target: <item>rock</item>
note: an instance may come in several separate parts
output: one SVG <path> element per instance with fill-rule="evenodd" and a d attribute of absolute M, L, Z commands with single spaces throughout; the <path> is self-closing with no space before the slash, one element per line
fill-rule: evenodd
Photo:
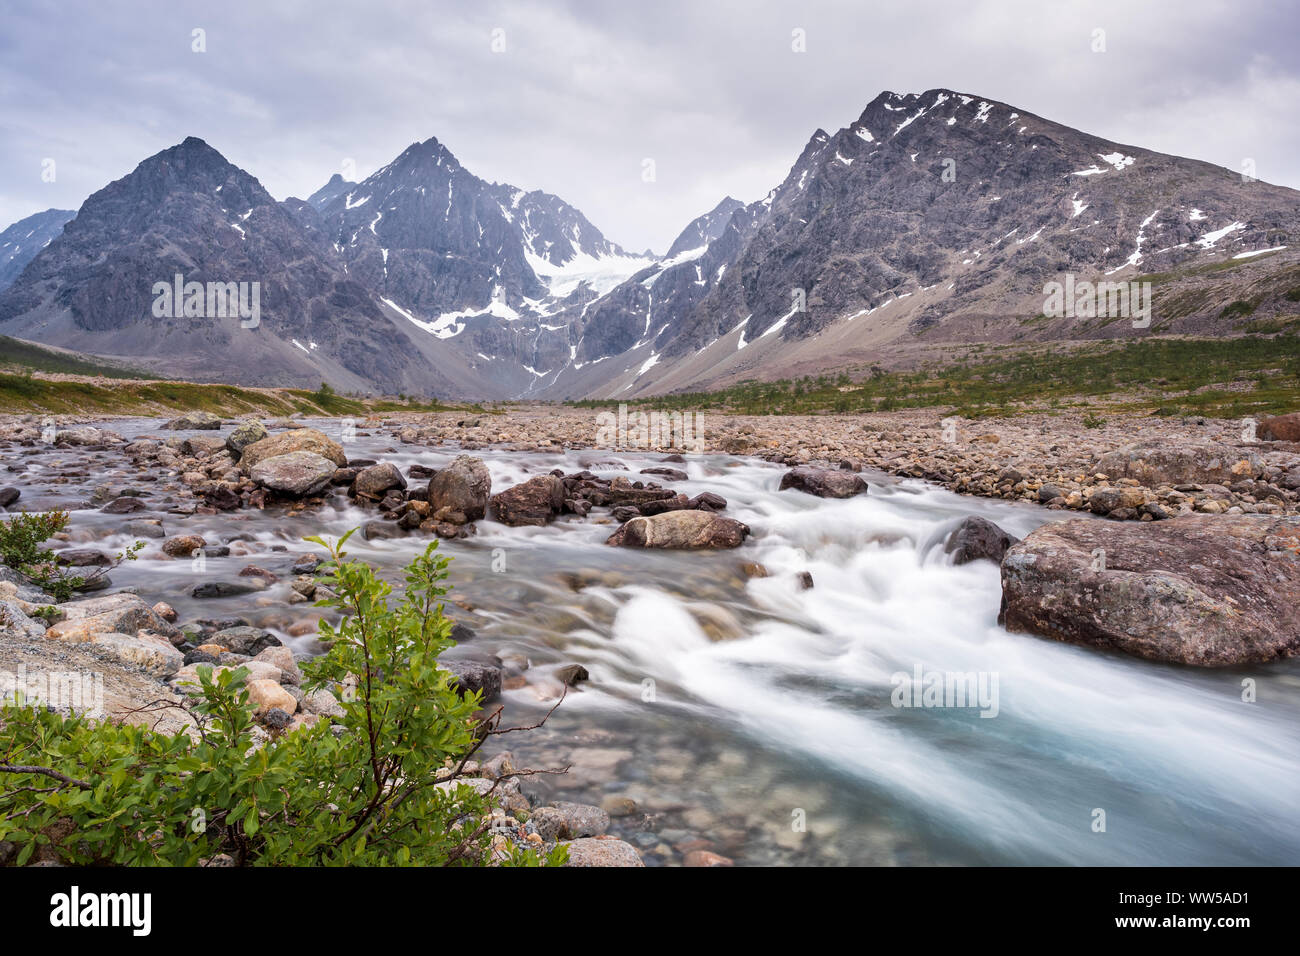
<path fill-rule="evenodd" d="M 161 539 L 167 537 L 162 523 L 159 519 L 133 519 L 123 524 L 123 531 L 138 538 Z"/>
<path fill-rule="evenodd" d="M 322 562 L 322 558 L 316 555 L 310 554 L 299 558 L 291 568 L 291 573 L 297 575 L 314 574 Z"/>
<path fill-rule="evenodd" d="M 457 691 L 463 696 L 472 693 L 481 693 L 481 699 L 485 702 L 499 696 L 503 673 L 501 665 L 485 661 L 466 659 L 442 659 L 440 662 L 443 668 L 452 673 Z"/>
<path fill-rule="evenodd" d="M 264 648 L 256 653 L 253 659 L 272 664 L 281 670 L 281 684 L 301 685 L 302 673 L 291 650 L 283 645 L 273 645 Z"/>
<path fill-rule="evenodd" d="M 794 489 L 825 498 L 845 498 L 864 493 L 868 490 L 868 485 L 860 475 L 846 471 L 816 468 L 802 464 L 781 477 L 778 490 Z"/>
<path fill-rule="evenodd" d="M 307 713 L 333 718 L 341 719 L 344 715 L 344 709 L 338 699 L 326 689 L 322 688 L 305 694 L 301 703 L 302 710 Z"/>
<path fill-rule="evenodd" d="M 244 474 L 251 475 L 252 468 L 264 460 L 297 452 L 308 452 L 324 457 L 339 467 L 347 466 L 347 460 L 342 447 L 320 431 L 310 428 L 300 428 L 264 438 L 245 447 L 240 458 L 239 465 Z"/>
<path fill-rule="evenodd" d="M 1162 484 L 1175 485 L 1182 483 L 1216 483 L 1229 484 L 1241 478 L 1255 478 L 1263 473 L 1263 463 L 1257 454 L 1231 446 L 1210 444 L 1198 445 L 1174 445 L 1153 442 L 1131 445 L 1104 455 L 1098 460 L 1097 470 L 1112 479 L 1130 478 L 1145 486 L 1156 487 Z"/>
<path fill-rule="evenodd" d="M 269 437 L 269 433 L 259 420 L 247 420 L 238 425 L 225 440 L 225 447 L 230 453 L 233 460 L 239 461 L 245 449 L 251 445 Z"/>
<path fill-rule="evenodd" d="M 0 489 L 0 508 L 8 508 L 18 501 L 21 495 L 20 489 L 13 487 L 4 487 Z"/>
<path fill-rule="evenodd" d="M 734 865 L 734 861 L 728 858 L 707 850 L 697 849 L 686 853 L 683 858 L 683 865 L 687 867 L 707 867 L 722 866 L 729 867 Z"/>
<path fill-rule="evenodd" d="M 720 495 L 710 492 L 703 492 L 689 499 L 686 507 L 695 510 L 718 511 L 727 509 L 727 500 Z"/>
<path fill-rule="evenodd" d="M 484 518 L 491 493 L 491 478 L 487 467 L 480 458 L 460 454 L 446 467 L 434 474 L 429 483 L 426 496 L 431 507 L 435 513 L 443 509 L 464 515 L 466 522 Z"/>
<path fill-rule="evenodd" d="M 1055 485 L 1047 483 L 1041 486 L 1037 493 L 1037 498 L 1039 502 L 1045 504 L 1059 497 L 1063 497 L 1061 490 Z"/>
<path fill-rule="evenodd" d="M 405 536 L 407 531 L 396 522 L 379 520 L 364 521 L 360 531 L 364 540 L 384 540 L 400 538 Z"/>
<path fill-rule="evenodd" d="M 741 572 L 748 578 L 766 578 L 770 575 L 768 569 L 760 563 L 754 562 L 746 562 L 741 565 Z"/>
<path fill-rule="evenodd" d="M 195 458 L 207 458 L 225 450 L 226 442 L 217 436 L 192 436 L 184 441 L 181 446 L 181 454 Z"/>
<path fill-rule="evenodd" d="M 238 573 L 238 577 L 250 577 L 260 579 L 268 585 L 279 580 L 279 576 L 266 569 L 256 565 L 249 565 L 242 568 Z"/>
<path fill-rule="evenodd" d="M 27 615 L 14 601 L 0 600 L 0 640 L 32 640 L 46 636 L 46 628 L 43 623 Z"/>
<path fill-rule="evenodd" d="M 1042 526 L 1009 550 L 1002 564 L 1003 618 L 1008 630 L 1029 632 L 1072 643 L 1121 651 L 1154 660 L 1209 667 L 1268 662 L 1300 652 L 1300 617 L 1295 610 L 1300 600 L 1300 517 L 1186 515 L 1159 522 L 1117 524 L 1079 519 Z"/>
<path fill-rule="evenodd" d="M 1265 419 L 1259 422 L 1256 431 L 1257 438 L 1267 441 L 1277 441 L 1300 442 L 1300 412 L 1294 412 Z"/>
<path fill-rule="evenodd" d="M 600 836 L 606 832 L 610 824 L 610 815 L 600 807 L 558 801 L 554 806 L 536 808 L 529 818 L 545 841 Z"/>
<path fill-rule="evenodd" d="M 1088 499 L 1089 508 L 1094 514 L 1109 515 L 1118 510 L 1135 510 L 1146 504 L 1146 494 L 1141 488 L 1125 487 L 1100 487 L 1094 489 Z"/>
<path fill-rule="evenodd" d="M 732 548 L 739 547 L 750 532 L 749 527 L 741 522 L 704 511 L 681 510 L 665 512 L 655 516 L 633 518 L 619 528 L 605 543 L 615 546 L 673 549 Z"/>
<path fill-rule="evenodd" d="M 975 560 L 984 559 L 1000 564 L 1008 548 L 1020 540 L 1004 531 L 995 524 L 979 516 L 968 516 L 946 539 L 944 552 L 953 555 L 953 565 L 962 565 Z"/>
<path fill-rule="evenodd" d="M 563 479 L 553 475 L 536 476 L 490 498 L 497 521 L 510 526 L 541 526 L 548 523 L 561 512 L 564 502 L 565 492 Z"/>
<path fill-rule="evenodd" d="M 265 583 L 255 579 L 249 579 L 244 581 L 213 581 L 205 582 L 195 585 L 190 591 L 190 596 L 197 599 L 208 599 L 232 597 L 259 591 L 265 589 Z"/>
<path fill-rule="evenodd" d="M 46 636 L 57 639 L 87 639 L 76 635 L 116 632 L 133 636 L 143 630 L 149 630 L 170 638 L 180 633 L 176 628 L 158 616 L 150 605 L 137 595 L 128 593 L 110 595 L 67 602 L 59 606 L 65 619 L 50 629 Z"/>
<path fill-rule="evenodd" d="M 96 653 L 104 654 L 124 663 L 135 666 L 156 678 L 165 679 L 177 673 L 184 663 L 183 654 L 164 639 L 115 633 L 96 634 L 90 643 Z"/>
<path fill-rule="evenodd" d="M 562 844 L 568 849 L 568 867 L 643 867 L 644 863 L 634 847 L 622 840 L 597 838 L 581 838 Z"/>
<path fill-rule="evenodd" d="M 353 486 L 356 496 L 374 500 L 381 500 L 390 489 L 406 490 L 407 484 L 405 479 L 395 465 L 385 462 L 364 467 L 357 473 Z"/>
<path fill-rule="evenodd" d="M 133 513 L 145 510 L 146 504 L 142 499 L 132 496 L 123 496 L 106 503 L 100 510 L 104 513 L 113 514 L 122 514 Z"/>
<path fill-rule="evenodd" d="M 796 581 L 800 590 L 807 590 L 814 588 L 814 581 L 810 571 L 801 571 L 796 573 Z"/>
<path fill-rule="evenodd" d="M 264 680 L 279 687 L 281 672 L 270 663 L 255 661 L 233 661 L 225 665 L 215 666 L 205 662 L 194 662 L 187 664 L 178 671 L 171 682 L 175 686 L 183 689 L 187 693 L 197 693 L 201 691 L 200 668 L 210 666 L 214 680 L 224 672 L 234 672 L 242 668 L 247 672 L 246 681 Z"/>
<path fill-rule="evenodd" d="M 589 680 L 589 673 L 585 667 L 577 663 L 564 665 L 556 669 L 554 676 L 568 686 L 574 686 L 580 682 L 584 682 Z"/>
<path fill-rule="evenodd" d="M 165 602 L 158 602 L 153 605 L 152 609 L 160 618 L 169 623 L 174 623 L 178 618 L 178 614 L 173 607 Z"/>
<path fill-rule="evenodd" d="M 103 444 L 108 433 L 103 432 L 99 429 L 88 426 L 82 426 L 74 428 L 57 430 L 55 434 L 55 444 L 75 446 L 91 446 Z"/>
<path fill-rule="evenodd" d="M 282 642 L 269 630 L 241 625 L 220 630 L 213 634 L 209 640 L 224 647 L 233 652 L 257 658 L 266 648 L 279 648 Z"/>
<path fill-rule="evenodd" d="M 273 730 L 282 730 L 288 727 L 292 721 L 291 715 L 284 710 L 278 707 L 273 707 L 262 714 L 261 721 L 263 725 Z"/>
<path fill-rule="evenodd" d="M 199 535 L 192 534 L 174 536 L 165 540 L 162 545 L 162 551 L 169 556 L 180 558 L 186 558 L 194 556 L 195 552 L 207 545 L 206 539 Z"/>
<path fill-rule="evenodd" d="M 681 481 L 688 480 L 689 476 L 685 471 L 666 467 L 652 467 L 639 470 L 641 474 L 649 474 L 661 476 L 670 481 Z"/>
<path fill-rule="evenodd" d="M 107 567 L 113 563 L 111 558 L 103 552 L 95 549 L 67 549 L 56 553 L 55 558 L 58 565 L 73 567 Z"/>
<path fill-rule="evenodd" d="M 248 472 L 250 479 L 268 488 L 286 494 L 299 497 L 314 494 L 327 487 L 336 469 L 335 465 L 330 459 L 310 451 L 296 451 L 289 453 L 261 459 Z"/>
<path fill-rule="evenodd" d="M 601 800 L 601 808 L 613 818 L 618 818 L 630 816 L 636 813 L 638 808 L 636 801 L 628 797 L 614 794 L 608 794 Z"/>
<path fill-rule="evenodd" d="M 222 419 L 217 415 L 204 411 L 194 411 L 167 422 L 160 427 L 167 430 L 215 430 L 221 427 Z"/>
<path fill-rule="evenodd" d="M 266 679 L 259 680 L 249 680 L 246 685 L 250 702 L 255 705 L 255 714 L 260 716 L 272 709 L 280 709 L 290 716 L 297 711 L 297 701 L 275 681 Z"/>

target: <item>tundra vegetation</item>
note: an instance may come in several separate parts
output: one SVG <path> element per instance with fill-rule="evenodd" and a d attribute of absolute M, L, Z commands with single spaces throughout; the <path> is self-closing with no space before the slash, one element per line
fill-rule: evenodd
<path fill-rule="evenodd" d="M 481 717 L 478 694 L 461 694 L 437 657 L 454 643 L 442 603 L 449 559 L 436 553 L 436 540 L 408 565 L 400 601 L 367 564 L 348 559 L 343 548 L 350 534 L 335 542 L 311 538 L 330 554 L 321 568 L 322 606 L 340 612 L 339 624 L 321 623 L 320 639 L 329 652 L 303 665 L 307 690 L 329 689 L 338 696 L 343 716 L 276 732 L 260 740 L 246 682 L 248 668 L 199 668 L 200 691 L 185 705 L 194 727 L 168 735 L 132 723 L 98 722 L 14 701 L 0 710 L 0 838 L 19 847 L 17 865 L 37 857 L 77 865 L 200 865 L 225 856 L 236 865 L 559 865 L 566 850 L 491 849 L 491 808 L 497 786 L 520 770 L 475 788 L 462 782 L 471 759 L 490 736 L 530 728 L 501 728 L 500 709 Z M 145 707 L 143 712 L 178 705 L 162 701 Z"/>

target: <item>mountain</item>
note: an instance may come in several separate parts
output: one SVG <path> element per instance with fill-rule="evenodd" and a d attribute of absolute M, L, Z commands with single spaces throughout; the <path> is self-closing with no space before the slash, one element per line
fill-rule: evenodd
<path fill-rule="evenodd" d="M 310 195 L 306 201 L 311 207 L 319 211 L 323 209 L 341 195 L 355 188 L 357 184 L 344 179 L 339 173 L 334 173 L 324 186 Z"/>
<path fill-rule="evenodd" d="M 905 367 L 967 355 L 973 346 L 1051 343 L 1154 334 L 1229 335 L 1251 322 L 1294 314 L 1300 284 L 1300 194 L 1213 165 L 1112 142 L 992 100 L 938 88 L 922 94 L 883 93 L 836 133 L 816 129 L 782 181 L 754 203 L 727 198 L 685 227 L 664 256 L 628 253 L 561 198 L 474 176 L 437 138 L 417 143 L 359 184 L 336 175 L 310 198 L 275 202 L 253 177 L 195 138 L 146 160 L 133 173 L 95 194 L 0 295 L 0 333 L 167 369 L 173 374 L 254 384 L 334 384 L 336 388 L 482 398 L 632 397 L 874 366 Z M 260 281 L 263 322 L 255 333 L 230 320 L 154 316 L 152 287 L 179 272 L 192 281 Z M 1150 281 L 1151 322 L 1136 326 L 1126 318 L 1049 316 L 1047 290 L 1055 283 Z"/>
<path fill-rule="evenodd" d="M 655 260 L 630 254 L 608 239 L 573 206 L 550 194 L 485 181 L 468 171 L 436 137 L 407 147 L 395 160 L 349 190 L 341 192 L 320 209 L 324 227 L 350 276 L 376 292 L 383 301 L 429 337 L 452 340 L 491 395 L 527 394 L 541 367 L 551 367 L 569 352 L 568 328 L 549 319 L 566 308 L 578 309 Z"/>
<path fill-rule="evenodd" d="M 0 333 L 116 358 L 190 378 L 257 384 L 316 386 L 323 380 L 351 390 L 454 394 L 458 388 L 435 367 L 434 356 L 423 342 L 414 347 L 396 318 L 305 235 L 295 217 L 267 193 L 260 183 L 201 140 L 193 137 L 142 162 L 133 172 L 89 197 L 61 234 L 38 253 L 0 298 Z M 215 303 L 200 295 L 190 310 L 159 298 L 179 273 L 185 283 L 243 283 L 250 315 L 254 282 L 258 283 L 259 323 L 252 328 L 237 316 L 214 316 Z"/>
<path fill-rule="evenodd" d="M 666 258 L 671 259 L 697 249 L 707 246 L 722 235 L 734 213 L 745 206 L 740 201 L 728 196 L 721 201 L 715 208 L 692 221 L 678 236 L 669 248 Z"/>
<path fill-rule="evenodd" d="M 784 180 L 761 200 L 733 211 L 705 248 L 688 249 L 694 238 L 674 244 L 674 256 L 587 306 L 583 317 L 559 315 L 577 325 L 584 341 L 573 364 L 555 371 L 539 391 L 550 396 L 630 396 L 729 384 L 744 378 L 816 373 L 857 363 L 914 362 L 947 345 L 1147 334 L 1125 321 L 1044 318 L 1044 284 L 1072 275 L 1081 280 L 1120 281 L 1158 272 L 1152 330 L 1219 334 L 1233 328 L 1218 315 L 1228 302 L 1247 298 L 1258 316 L 1295 310 L 1283 293 L 1298 286 L 1296 239 L 1300 237 L 1300 192 L 1241 177 L 1221 167 L 1112 142 L 978 96 L 937 89 L 921 94 L 881 93 L 855 121 L 834 134 L 816 130 Z"/>
<path fill-rule="evenodd" d="M 75 211 L 50 209 L 18 221 L 0 233 L 0 291 L 10 286 L 26 266 L 41 250 L 60 234 L 65 224 L 76 215 Z"/>

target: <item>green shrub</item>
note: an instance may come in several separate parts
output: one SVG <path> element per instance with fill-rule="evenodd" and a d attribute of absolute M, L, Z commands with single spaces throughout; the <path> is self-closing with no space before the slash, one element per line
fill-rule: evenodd
<path fill-rule="evenodd" d="M 21 512 L 0 523 L 0 559 L 11 568 L 20 572 L 60 602 L 68 600 L 75 592 L 92 585 L 125 560 L 133 560 L 145 543 L 137 542 L 119 554 L 110 566 L 98 568 L 88 577 L 68 573 L 59 567 L 54 553 L 41 547 L 44 542 L 65 528 L 69 519 L 67 512 L 58 510 L 42 513 Z"/>
<path fill-rule="evenodd" d="M 198 729 L 167 735 L 132 726 L 62 716 L 42 708 L 9 705 L 0 715 L 0 806 L 0 838 L 22 846 L 16 863 L 27 863 L 39 846 L 70 864 L 192 865 L 224 852 L 241 865 L 481 865 L 490 862 L 489 796 L 459 783 L 466 763 L 496 727 L 497 716 L 476 721 L 477 696 L 461 697 L 436 657 L 453 643 L 441 603 L 448 560 L 435 554 L 436 540 L 407 568 L 403 598 L 395 608 L 387 602 L 392 590 L 364 563 L 345 560 L 345 538 L 333 544 L 311 538 L 331 551 L 323 583 L 336 595 L 317 603 L 344 613 L 341 624 L 320 626 L 329 653 L 304 665 L 306 689 L 341 689 L 342 733 L 336 736 L 326 719 L 256 744 L 254 713 L 245 684 L 248 671 L 199 668 L 201 695 L 185 705 Z M 506 865 L 552 865 L 563 862 L 567 852 L 558 847 L 542 859 L 533 851 L 508 850 L 498 859 Z M 51 833 L 72 832 L 56 842 Z"/>
<path fill-rule="evenodd" d="M 1083 417 L 1082 422 L 1085 428 L 1092 429 L 1097 429 L 1105 426 L 1105 419 L 1087 412 Z"/>
<path fill-rule="evenodd" d="M 1229 304 L 1222 309 L 1220 313 L 1220 318 L 1234 318 L 1240 316 L 1246 316 L 1254 313 L 1255 307 L 1250 303 L 1243 300 L 1238 300 Z"/>

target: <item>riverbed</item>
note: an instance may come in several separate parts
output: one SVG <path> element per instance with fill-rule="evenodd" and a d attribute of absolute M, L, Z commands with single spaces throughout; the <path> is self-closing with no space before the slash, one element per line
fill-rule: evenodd
<path fill-rule="evenodd" d="M 604 546 L 617 523 L 567 516 L 543 528 L 515 528 L 480 520 L 477 536 L 438 545 L 452 560 L 448 613 L 475 629 L 475 636 L 452 653 L 497 655 L 516 684 L 502 693 L 506 724 L 532 724 L 552 707 L 563 686 L 551 671 L 576 662 L 590 672 L 541 729 L 493 741 L 510 747 L 518 766 L 570 768 L 568 774 L 524 777 L 525 793 L 597 805 L 612 795 L 631 799 L 636 811 L 615 818 L 610 831 L 639 847 L 648 865 L 672 865 L 701 841 L 739 865 L 1060 864 L 1285 864 L 1300 860 L 1300 661 L 1223 671 L 1166 666 L 1005 631 L 998 625 L 999 569 L 987 560 L 954 567 L 942 544 L 961 518 L 979 514 L 1019 537 L 1058 515 L 1031 505 L 960 496 L 924 483 L 866 471 L 869 494 L 837 501 L 777 489 L 784 468 L 755 458 L 691 454 L 673 491 L 718 493 L 754 534 L 740 549 L 719 552 L 642 551 Z M 168 498 L 119 452 L 39 447 L 6 464 L 27 508 L 71 507 L 73 541 L 112 551 L 130 544 L 126 520 L 161 518 L 168 534 L 193 533 L 242 553 L 207 558 L 203 567 L 161 556 L 152 540 L 140 558 L 113 571 L 113 582 L 175 606 L 180 619 L 241 617 L 272 630 L 299 653 L 322 650 L 300 626 L 320 610 L 288 603 L 294 558 L 313 550 L 302 537 L 341 534 L 378 515 L 338 494 L 322 510 L 291 516 L 279 508 L 187 516 L 169 513 Z M 528 452 L 480 449 L 496 491 L 553 468 L 616 477 L 662 463 L 662 453 L 598 451 Z M 453 445 L 420 448 L 379 433 L 348 435 L 347 455 L 439 469 L 461 451 Z M 430 539 L 418 533 L 401 539 L 349 542 L 348 551 L 393 581 Z M 898 692 L 918 676 L 971 675 L 985 697 L 942 706 Z M 201 600 L 188 593 L 201 580 L 233 580 L 250 563 L 279 574 L 280 581 L 259 594 Z M 112 516 L 86 506 L 94 489 L 104 484 L 150 491 L 148 513 Z M 144 419 L 100 423 L 125 437 L 172 435 Z M 311 423 L 338 438 L 340 422 Z M 1243 681 L 1253 681 L 1254 702 L 1243 701 Z M 752 577 L 745 563 L 762 565 L 768 576 Z"/>

